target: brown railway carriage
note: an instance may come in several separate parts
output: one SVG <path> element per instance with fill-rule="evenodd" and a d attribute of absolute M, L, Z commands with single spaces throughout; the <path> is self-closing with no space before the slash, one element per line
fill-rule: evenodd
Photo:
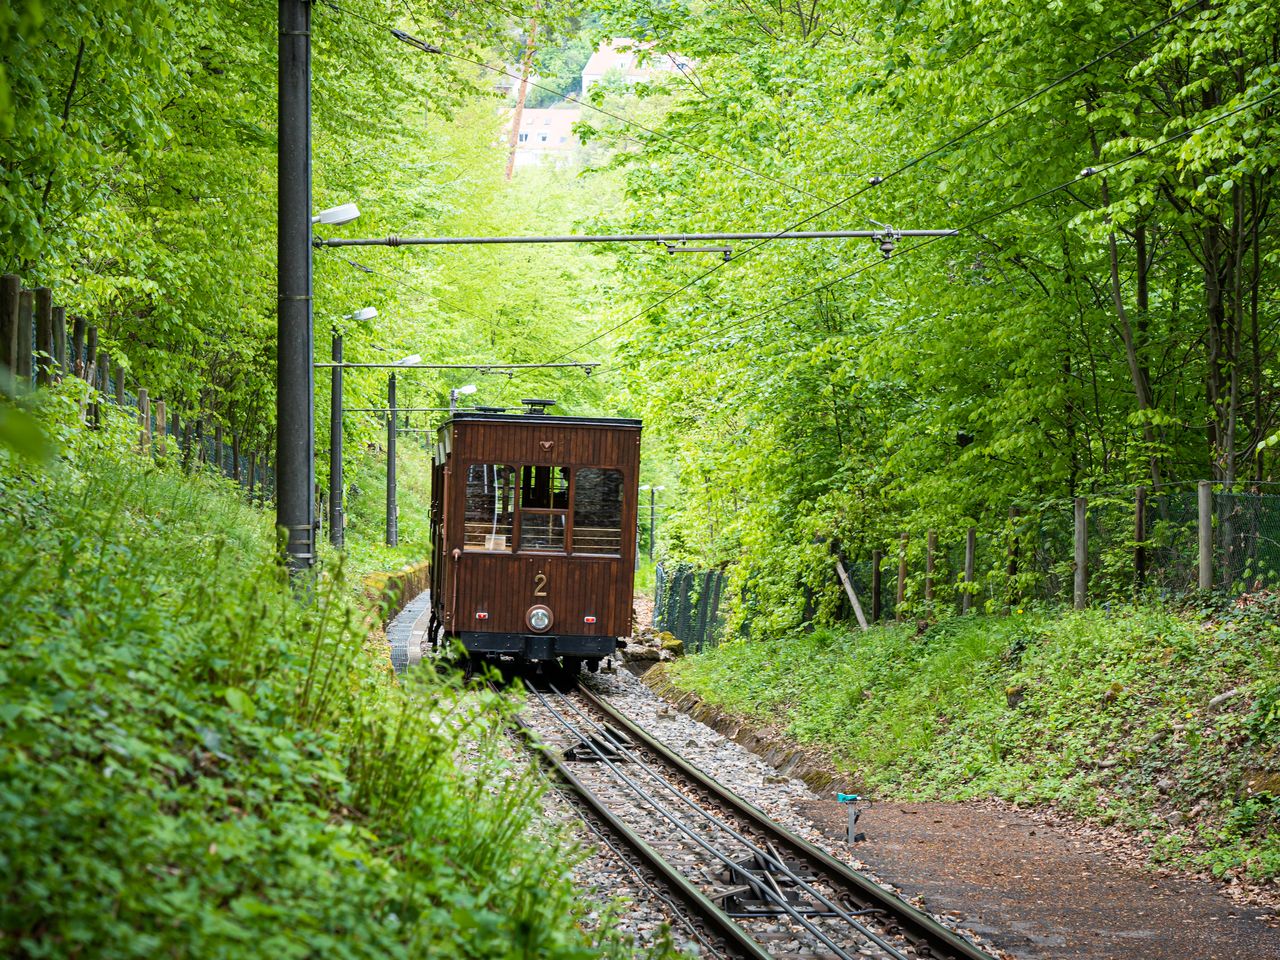
<path fill-rule="evenodd" d="M 631 630 L 641 421 L 635 420 L 556 416 L 545 413 L 546 402 L 534 402 L 525 415 L 460 410 L 440 427 L 433 460 L 431 633 L 459 639 L 474 659 L 506 656 L 529 661 L 560 661 L 572 670 L 584 662 L 592 670 Z"/>

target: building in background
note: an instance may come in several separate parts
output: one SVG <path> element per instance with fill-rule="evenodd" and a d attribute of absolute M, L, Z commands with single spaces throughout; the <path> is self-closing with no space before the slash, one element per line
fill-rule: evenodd
<path fill-rule="evenodd" d="M 516 166 L 520 167 L 547 160 L 562 164 L 572 158 L 579 141 L 571 128 L 581 118 L 581 112 L 577 107 L 565 106 L 545 109 L 527 108 L 522 112 L 516 147 Z"/>
<path fill-rule="evenodd" d="M 571 128 L 582 116 L 582 110 L 575 104 L 566 102 L 550 108 L 525 108 L 522 113 L 515 149 L 515 164 L 517 168 L 540 162 L 566 163 L 574 158 L 582 144 Z M 589 59 L 581 74 L 581 95 L 584 99 L 592 85 L 608 77 L 616 77 L 627 85 L 653 81 L 692 69 L 692 61 L 678 56 L 655 54 L 646 58 L 642 65 L 638 60 L 653 44 L 638 42 L 627 37 L 604 41 Z M 513 95 L 519 81 L 507 79 L 498 89 Z M 510 115 L 505 130 L 510 130 Z"/>
<path fill-rule="evenodd" d="M 592 55 L 583 69 L 581 90 L 585 96 L 591 86 L 613 73 L 629 85 L 642 82 L 650 82 L 678 72 L 683 73 L 691 68 L 692 61 L 675 55 L 653 54 L 646 57 L 644 63 L 640 62 L 641 55 L 652 48 L 652 42 L 638 42 L 627 37 L 604 41 Z"/>

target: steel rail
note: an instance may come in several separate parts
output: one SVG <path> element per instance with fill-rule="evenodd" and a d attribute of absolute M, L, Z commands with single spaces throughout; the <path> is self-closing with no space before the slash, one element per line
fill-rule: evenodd
<path fill-rule="evenodd" d="M 745 847 L 762 863 L 767 863 L 837 917 L 843 920 L 861 937 L 879 947 L 896 960 L 907 960 L 906 955 L 855 918 L 863 912 L 846 910 L 832 899 L 819 891 L 787 865 L 773 850 L 763 848 L 734 828 L 698 805 L 677 790 L 674 784 L 634 754 L 626 745 L 619 743 L 609 730 L 590 718 L 571 703 L 563 693 L 552 686 L 553 690 L 566 700 L 576 713 L 594 727 L 598 735 L 603 736 L 617 752 L 627 754 L 639 767 L 649 774 L 681 803 L 714 827 L 728 834 Z M 848 956 L 843 949 L 834 944 L 804 920 L 797 919 L 841 956 Z M 786 904 L 777 897 L 771 897 L 791 913 Z M 764 833 L 772 835 L 772 827 Z M 874 912 L 883 912 L 878 907 Z"/>
<path fill-rule="evenodd" d="M 760 882 L 731 856 L 697 833 L 626 773 L 592 741 L 561 716 L 540 691 L 526 681 L 526 685 L 566 730 L 594 752 L 597 759 L 647 803 L 657 814 L 670 823 L 743 882 L 755 888 L 766 898 L 774 902 L 780 910 L 829 948 L 841 960 L 853 960 L 853 956 L 823 932 L 806 916 L 802 914 L 779 892 Z M 842 912 L 841 917 L 849 922 L 862 937 L 886 950 L 896 960 L 907 960 L 906 956 Z M 749 847 L 756 856 L 765 856 L 762 851 L 728 828 L 729 833 Z M 806 886 L 806 891 L 830 907 L 835 905 Z M 672 786 L 646 766 L 645 770 L 674 792 Z M 552 686 L 551 690 L 568 703 L 566 695 Z M 707 819 L 716 822 L 704 811 L 698 811 Z M 617 743 L 610 737 L 611 744 Z"/>
<path fill-rule="evenodd" d="M 585 811 L 579 811 L 579 817 L 585 827 L 596 837 L 598 841 L 612 853 L 627 873 L 634 876 L 639 885 L 655 898 L 659 900 L 671 910 L 673 919 L 678 922 L 712 955 L 719 956 L 724 955 L 710 943 L 704 931 L 699 930 L 689 917 L 682 915 L 679 907 L 665 891 L 634 862 L 628 859 L 615 842 L 609 837 L 608 832 Z M 550 787 L 560 799 L 570 806 L 574 803 L 559 784 L 549 781 Z"/>
<path fill-rule="evenodd" d="M 547 750 L 534 747 L 538 757 L 569 785 L 585 805 L 619 837 L 646 865 L 663 879 L 687 906 L 691 908 L 728 945 L 750 960 L 773 960 L 772 955 L 766 951 L 737 923 L 715 905 L 708 897 L 613 813 L 569 768 L 565 762 Z M 535 732 L 527 722 L 517 717 L 513 720 L 532 745 L 538 743 Z"/>
<path fill-rule="evenodd" d="M 900 925 L 909 940 L 929 947 L 935 956 L 948 956 L 964 960 L 993 960 L 992 956 L 922 911 L 918 910 L 882 888 L 876 883 L 769 818 L 760 810 L 717 782 L 691 763 L 661 743 L 606 701 L 581 686 L 578 692 L 620 729 L 681 773 L 696 782 L 758 828 L 777 837 L 793 854 L 816 863 L 825 871 L 852 887 L 867 901 L 885 911 Z"/>
<path fill-rule="evenodd" d="M 678 243 L 696 241 L 843 239 L 870 239 L 956 236 L 959 231 L 955 229 L 896 229 L 885 227 L 874 230 L 801 231 L 797 230 L 708 233 L 699 232 L 681 233 L 653 233 L 577 235 L 440 237 L 331 238 L 314 240 L 315 246 L 322 247 L 487 245 L 492 244 L 627 243 L 637 242 Z"/>

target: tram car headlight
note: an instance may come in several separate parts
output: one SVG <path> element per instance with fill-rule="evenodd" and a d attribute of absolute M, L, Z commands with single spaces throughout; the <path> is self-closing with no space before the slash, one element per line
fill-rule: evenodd
<path fill-rule="evenodd" d="M 539 632 L 544 632 L 550 628 L 553 622 L 553 617 L 549 608 L 544 605 L 535 605 L 526 612 L 526 621 L 530 629 Z"/>

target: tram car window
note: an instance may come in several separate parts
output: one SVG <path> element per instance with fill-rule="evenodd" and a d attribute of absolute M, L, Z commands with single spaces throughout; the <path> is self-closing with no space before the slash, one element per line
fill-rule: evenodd
<path fill-rule="evenodd" d="M 464 550 L 509 551 L 514 547 L 513 536 L 515 489 L 515 471 L 513 467 L 497 464 L 470 464 L 467 469 L 467 479 L 465 497 L 465 525 Z"/>
<path fill-rule="evenodd" d="M 549 401 L 528 401 L 526 414 L 459 410 L 440 428 L 433 458 L 431 641 L 460 641 L 472 660 L 516 659 L 576 671 L 583 664 L 593 670 L 630 633 L 635 562 L 640 432 L 639 420 L 561 416 L 546 413 Z"/>

